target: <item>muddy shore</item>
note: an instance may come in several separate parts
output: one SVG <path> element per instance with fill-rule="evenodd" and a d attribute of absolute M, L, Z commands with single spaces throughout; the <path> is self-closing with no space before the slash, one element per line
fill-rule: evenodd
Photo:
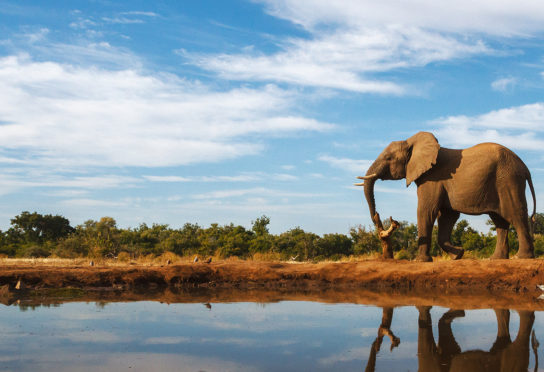
<path fill-rule="evenodd" d="M 329 302 L 365 303 L 380 306 L 436 303 L 451 307 L 467 308 L 492 307 L 508 307 L 544 309 L 544 300 L 536 299 L 543 292 L 537 288 L 537 284 L 544 284 L 544 260 L 476 260 L 464 259 L 459 261 L 441 261 L 430 263 L 387 260 L 372 260 L 356 262 L 311 264 L 307 263 L 251 262 L 188 263 L 158 266 L 78 266 L 14 265 L 4 264 L 0 266 L 0 302 L 6 303 L 11 302 L 29 292 L 65 289 L 84 290 L 87 300 L 122 301 L 149 299 L 166 302 L 195 302 L 248 301 L 267 302 L 283 300 L 303 300 Z M 33 296 L 39 302 L 49 300 Z"/>

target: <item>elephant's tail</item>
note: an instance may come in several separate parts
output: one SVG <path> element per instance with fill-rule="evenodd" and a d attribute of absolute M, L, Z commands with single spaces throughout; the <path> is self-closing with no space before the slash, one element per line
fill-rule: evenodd
<path fill-rule="evenodd" d="M 530 233 L 532 237 L 533 236 L 534 228 L 534 224 L 536 221 L 535 214 L 536 216 L 536 199 L 535 192 L 530 173 L 529 172 L 527 179 L 532 196 L 533 200 L 533 212 L 529 220 Z"/>

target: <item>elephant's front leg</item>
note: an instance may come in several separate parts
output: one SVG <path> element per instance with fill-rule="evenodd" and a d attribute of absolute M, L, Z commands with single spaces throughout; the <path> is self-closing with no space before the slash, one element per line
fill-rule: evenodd
<path fill-rule="evenodd" d="M 437 203 L 433 203 L 426 193 L 420 192 L 421 188 L 420 186 L 418 189 L 418 211 L 417 215 L 418 223 L 418 255 L 416 258 L 417 261 L 428 262 L 432 262 L 432 259 L 430 255 L 430 251 L 432 240 L 432 229 L 438 213 Z"/>
<path fill-rule="evenodd" d="M 463 247 L 458 247 L 451 244 L 451 234 L 456 221 L 459 217 L 460 213 L 452 210 L 443 209 L 440 213 L 438 220 L 438 243 L 440 247 L 452 257 L 452 259 L 459 259 L 463 257 L 464 251 Z"/>

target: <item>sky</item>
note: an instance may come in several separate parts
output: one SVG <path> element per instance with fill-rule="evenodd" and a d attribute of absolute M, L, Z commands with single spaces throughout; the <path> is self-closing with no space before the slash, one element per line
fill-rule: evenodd
<path fill-rule="evenodd" d="M 247 227 L 262 214 L 271 218 L 270 231 L 276 234 L 298 226 L 315 233 L 347 233 L 352 226 L 372 224 L 362 190 L 352 185 L 390 141 L 403 140 L 420 131 L 433 132 L 442 147 L 463 148 L 483 142 L 498 142 L 514 150 L 529 167 L 537 192 L 537 211 L 544 194 L 544 2 L 537 0 L 498 1 L 364 0 L 101 1 L 0 1 L 0 229 L 8 229 L 11 218 L 23 211 L 63 215 L 74 225 L 105 216 L 113 217 L 121 228 L 161 222 L 177 229 L 187 222 L 202 225 L 236 223 Z M 400 181 L 377 181 L 376 207 L 382 216 L 416 223 L 416 186 Z M 465 217 L 475 227 L 487 233 L 486 217 Z"/>

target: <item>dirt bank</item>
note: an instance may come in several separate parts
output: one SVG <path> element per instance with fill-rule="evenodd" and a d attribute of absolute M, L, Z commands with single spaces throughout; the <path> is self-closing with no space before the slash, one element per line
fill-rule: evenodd
<path fill-rule="evenodd" d="M 4 264 L 0 266 L 0 303 L 9 304 L 18 303 L 36 305 L 67 301 L 121 301 L 152 300 L 171 303 L 182 302 L 271 302 L 285 300 L 356 303 L 381 306 L 420 305 L 434 305 L 457 308 L 507 308 L 544 310 L 544 301 L 537 298 L 542 292 L 537 288 L 537 284 L 544 284 L 544 260 L 504 260 L 498 261 L 465 259 L 458 261 L 442 261 L 429 263 L 371 260 L 358 262 L 309 264 L 250 262 L 189 263 L 159 266 L 57 266 L 34 264 L 16 265 Z"/>
<path fill-rule="evenodd" d="M 473 260 L 466 259 L 458 261 L 441 261 L 429 263 L 390 260 L 386 261 L 374 260 L 356 262 L 311 264 L 307 263 L 274 263 L 243 261 L 211 263 L 189 263 L 159 266 L 73 266 L 15 265 L 3 264 L 0 268 L 0 286 L 13 290 L 20 279 L 22 286 L 32 288 L 116 288 L 120 289 L 143 288 L 235 287 L 240 288 L 280 288 L 285 287 L 308 288 L 343 288 L 434 290 L 457 292 L 461 291 L 480 292 L 490 291 L 538 293 L 536 284 L 544 284 L 544 260 Z"/>

